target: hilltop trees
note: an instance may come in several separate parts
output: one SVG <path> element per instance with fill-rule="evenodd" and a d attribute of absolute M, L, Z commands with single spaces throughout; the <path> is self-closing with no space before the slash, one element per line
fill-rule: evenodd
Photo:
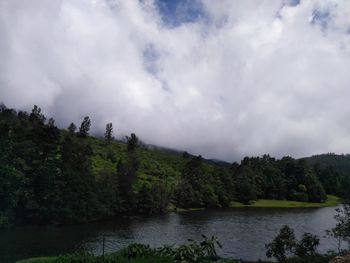
<path fill-rule="evenodd" d="M 112 123 L 107 123 L 106 126 L 105 135 L 104 133 L 105 138 L 108 143 L 112 141 L 113 137 L 113 127 Z"/>
<path fill-rule="evenodd" d="M 69 128 L 67 128 L 70 134 L 73 135 L 75 134 L 77 128 L 75 124 L 73 123 L 72 123 L 67 127 Z"/>
<path fill-rule="evenodd" d="M 138 137 L 133 133 L 132 132 L 129 138 L 128 136 L 126 137 L 127 141 L 127 147 L 128 151 L 134 151 L 138 145 L 139 141 Z"/>
<path fill-rule="evenodd" d="M 84 138 L 88 136 L 89 135 L 89 131 L 91 126 L 91 121 L 89 117 L 87 115 L 83 120 L 79 129 L 78 136 L 79 137 Z"/>
<path fill-rule="evenodd" d="M 322 202 L 326 199 L 324 184 L 339 182 L 331 187 L 326 185 L 327 191 L 347 194 L 350 180 L 343 176 L 333 180 L 327 179 L 327 174 L 334 174 L 332 169 L 318 169 L 308 166 L 306 162 L 287 157 L 277 160 L 267 155 L 260 157 L 245 157 L 240 164 L 235 163 L 230 166 L 216 163 L 188 154 L 167 153 L 142 147 L 138 138 L 133 132 L 124 143 L 118 142 L 111 144 L 102 143 L 99 139 L 92 137 L 88 138 L 91 122 L 89 117 L 84 118 L 77 133 L 74 123 L 69 124 L 68 131 L 61 131 L 55 124 L 54 119 L 45 117 L 39 107 L 35 105 L 30 113 L 10 109 L 0 104 L 0 225 L 11 223 L 68 223 L 86 221 L 115 215 L 119 213 L 154 213 L 166 211 L 170 204 L 185 208 L 200 207 L 229 207 L 234 200 L 248 204 L 259 198 Z M 113 126 L 109 122 L 106 126 L 105 139 L 110 142 L 113 138 Z"/>

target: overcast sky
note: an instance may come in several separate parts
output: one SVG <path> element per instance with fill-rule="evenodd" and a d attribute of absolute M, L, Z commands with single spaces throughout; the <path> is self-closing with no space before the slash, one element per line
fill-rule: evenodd
<path fill-rule="evenodd" d="M 242 156 L 268 153 L 277 157 L 288 155 L 298 157 L 327 152 L 350 153 L 350 0 L 162 0 L 0 0 L 0 99 L 9 107 L 30 110 L 34 104 L 39 105 L 46 114 L 55 118 L 60 127 L 67 127 L 71 120 L 79 124 L 84 115 L 91 116 L 94 133 L 101 132 L 107 122 L 113 122 L 117 137 L 134 132 L 145 142 L 184 150 L 210 158 L 223 159 L 228 161 L 239 160 Z"/>

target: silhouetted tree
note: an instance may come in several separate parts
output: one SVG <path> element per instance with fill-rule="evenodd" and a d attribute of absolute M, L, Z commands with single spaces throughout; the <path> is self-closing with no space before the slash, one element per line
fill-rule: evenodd
<path fill-rule="evenodd" d="M 275 257 L 278 261 L 279 262 L 284 262 L 287 260 L 288 254 L 292 253 L 293 250 L 296 244 L 295 234 L 294 233 L 293 229 L 292 229 L 286 225 L 280 229 L 280 230 L 279 234 L 275 237 L 273 241 L 268 244 L 265 245 L 266 249 L 267 249 L 266 256 L 270 258 Z"/>
<path fill-rule="evenodd" d="M 301 257 L 312 257 L 316 255 L 316 250 L 320 242 L 320 240 L 318 236 L 308 233 L 304 233 L 301 240 L 296 244 L 296 247 L 294 252 L 296 256 Z"/>
<path fill-rule="evenodd" d="M 42 125 L 45 121 L 46 120 L 45 116 L 41 113 L 41 108 L 36 105 L 35 104 L 29 117 L 29 119 L 33 124 L 38 123 Z"/>
<path fill-rule="evenodd" d="M 89 117 L 87 115 L 82 122 L 80 128 L 79 127 L 78 137 L 84 138 L 88 136 L 89 135 L 89 131 L 91 126 L 91 121 Z"/>
<path fill-rule="evenodd" d="M 138 145 L 139 140 L 137 136 L 133 133 L 132 132 L 130 137 L 126 137 L 127 139 L 127 147 L 128 151 L 133 151 Z"/>
<path fill-rule="evenodd" d="M 106 126 L 106 130 L 104 135 L 107 142 L 111 142 L 113 139 L 113 127 L 112 123 L 107 123 Z"/>
<path fill-rule="evenodd" d="M 68 126 L 68 130 L 71 135 L 74 135 L 76 131 L 77 128 L 75 124 L 73 122 Z"/>

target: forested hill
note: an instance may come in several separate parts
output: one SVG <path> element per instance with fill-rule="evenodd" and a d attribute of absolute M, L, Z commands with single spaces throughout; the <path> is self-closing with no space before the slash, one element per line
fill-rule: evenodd
<path fill-rule="evenodd" d="M 312 166 L 317 165 L 318 165 L 323 169 L 327 167 L 331 167 L 335 170 L 334 171 L 342 175 L 350 175 L 350 156 L 349 154 L 343 155 L 345 154 L 339 155 L 332 153 L 327 153 L 329 154 L 324 154 L 316 155 L 309 157 L 301 158 L 307 161 L 306 162 Z"/>
<path fill-rule="evenodd" d="M 96 138 L 89 135 L 91 124 L 89 116 L 84 118 L 78 128 L 73 122 L 67 129 L 59 129 L 52 118 L 48 119 L 41 113 L 41 109 L 35 105 L 30 113 L 9 109 L 2 105 L 0 109 L 0 227 L 12 224 L 30 223 L 41 224 L 54 223 L 61 224 L 95 220 L 127 213 L 144 213 L 148 214 L 166 212 L 169 208 L 228 207 L 234 201 L 248 203 L 259 198 L 270 199 L 282 199 L 317 202 L 324 202 L 327 193 L 340 195 L 347 192 L 349 184 L 349 177 L 337 174 L 329 167 L 311 166 L 304 160 L 296 160 L 290 157 L 285 157 L 280 160 L 268 156 L 245 158 L 239 163 L 230 164 L 206 160 L 201 157 L 147 146 L 133 133 L 122 142 L 113 140 L 113 125 L 108 122 L 104 138 Z M 335 179 L 335 183 L 327 178 Z"/>

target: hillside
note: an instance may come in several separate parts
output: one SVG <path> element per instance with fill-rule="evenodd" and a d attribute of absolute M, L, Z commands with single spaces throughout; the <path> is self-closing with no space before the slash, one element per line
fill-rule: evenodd
<path fill-rule="evenodd" d="M 73 123 L 66 129 L 59 129 L 52 118 L 48 119 L 41 113 L 41 109 L 35 105 L 30 114 L 1 106 L 0 114 L 0 226 L 25 223 L 44 224 L 63 224 L 96 220 L 123 214 L 141 213 L 146 214 L 160 213 L 168 211 L 169 207 L 182 209 L 197 208 L 230 207 L 235 201 L 247 205 L 258 199 L 272 199 L 319 203 L 324 203 L 327 198 L 326 194 L 335 194 L 347 192 L 345 177 L 327 175 L 334 172 L 330 169 L 312 169 L 305 160 L 296 160 L 290 157 L 285 157 L 279 160 L 267 155 L 260 157 L 246 157 L 239 163 L 230 164 L 223 162 L 204 159 L 200 156 L 195 156 L 164 148 L 146 145 L 140 142 L 136 135 L 132 134 L 126 138 L 125 142 L 112 140 L 113 127 L 111 123 L 107 124 L 105 138 L 97 138 L 89 135 L 91 120 L 87 115 L 78 127 Z"/>
<path fill-rule="evenodd" d="M 343 155 L 345 154 L 339 155 L 332 153 L 327 153 L 329 154 L 324 154 L 316 155 L 309 157 L 301 158 L 304 160 L 310 165 L 313 166 L 317 163 L 319 165 L 321 169 L 323 169 L 330 166 L 333 167 L 334 171 L 342 175 L 349 175 L 350 177 L 350 156 L 349 154 Z"/>

